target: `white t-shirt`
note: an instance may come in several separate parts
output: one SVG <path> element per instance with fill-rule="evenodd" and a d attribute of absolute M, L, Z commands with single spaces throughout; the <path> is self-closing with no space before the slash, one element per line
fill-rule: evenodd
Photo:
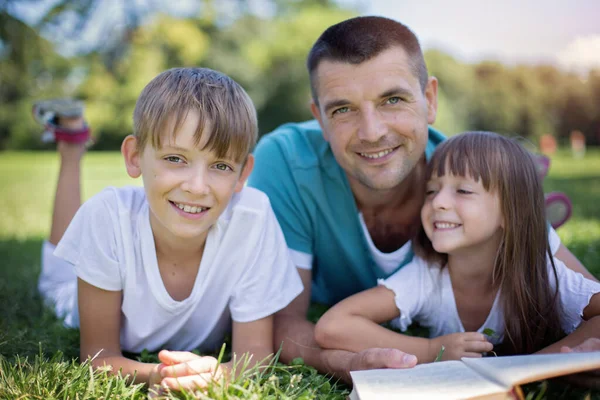
<path fill-rule="evenodd" d="M 389 253 L 385 253 L 379 250 L 375 245 L 371 237 L 361 212 L 358 216 L 364 235 L 367 241 L 370 254 L 375 263 L 384 273 L 389 274 L 393 273 L 404 261 L 411 250 L 412 246 L 410 240 L 398 249 Z M 307 269 L 312 269 L 313 255 L 290 249 L 293 262 L 298 268 Z M 552 254 L 556 254 L 561 244 L 560 238 L 552 227 L 549 227 L 548 237 L 550 247 Z"/>
<path fill-rule="evenodd" d="M 182 301 L 176 301 L 168 294 L 159 272 L 153 235 L 150 225 L 149 208 L 143 188 L 139 187 L 107 188 L 81 206 L 56 249 L 55 255 L 73 264 L 79 278 L 101 289 L 123 292 L 120 340 L 123 351 L 138 352 L 147 349 L 152 351 L 160 349 L 189 350 L 196 348 L 203 350 L 213 349 L 220 345 L 230 328 L 232 319 L 238 322 L 254 321 L 270 315 L 288 305 L 303 289 L 299 275 L 290 258 L 284 238 L 266 195 L 258 190 L 246 187 L 239 193 L 234 194 L 231 201 L 209 232 L 194 287 L 189 297 Z M 75 306 L 71 313 L 78 313 Z"/>
<path fill-rule="evenodd" d="M 393 326 L 403 331 L 416 320 L 421 325 L 429 328 L 431 338 L 465 331 L 457 311 L 456 304 L 448 268 L 441 268 L 437 264 L 430 265 L 420 257 L 415 256 L 412 262 L 385 280 L 379 280 L 378 283 L 386 287 L 394 292 L 396 305 L 401 315 L 392 321 Z M 557 270 L 561 311 L 561 327 L 567 335 L 575 330 L 582 321 L 583 310 L 588 304 L 593 295 L 600 292 L 600 283 L 586 279 L 581 274 L 568 269 L 560 260 L 553 258 Z M 482 333 L 487 327 L 497 333 L 490 339 L 493 344 L 501 343 L 503 339 L 504 325 L 504 318 L 501 304 L 499 300 L 500 292 L 499 290 L 490 312 L 484 324 L 476 331 Z M 552 287 L 555 287 L 555 280 L 551 277 Z M 552 273 L 548 274 L 553 277 Z"/>

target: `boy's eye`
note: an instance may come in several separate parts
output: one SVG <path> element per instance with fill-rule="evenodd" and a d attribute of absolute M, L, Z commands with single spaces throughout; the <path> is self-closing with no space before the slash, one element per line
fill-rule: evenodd
<path fill-rule="evenodd" d="M 392 97 L 390 97 L 387 101 L 388 104 L 396 104 L 400 102 L 401 100 L 401 98 L 396 96 Z"/>
<path fill-rule="evenodd" d="M 183 159 L 177 156 L 166 156 L 164 159 L 169 162 L 174 163 L 182 163 L 183 161 Z"/>
<path fill-rule="evenodd" d="M 224 163 L 219 163 L 215 165 L 215 168 L 221 171 L 224 171 L 233 170 L 230 166 Z"/>
<path fill-rule="evenodd" d="M 349 111 L 349 107 L 342 107 L 333 111 L 332 115 L 341 114 L 347 113 Z"/>

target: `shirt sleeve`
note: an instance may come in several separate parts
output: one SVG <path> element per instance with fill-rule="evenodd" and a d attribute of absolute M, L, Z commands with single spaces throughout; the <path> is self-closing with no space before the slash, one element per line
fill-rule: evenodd
<path fill-rule="evenodd" d="M 423 259 L 415 256 L 411 262 L 386 279 L 379 279 L 378 284 L 386 287 L 394 292 L 396 306 L 400 312 L 400 316 L 392 321 L 392 325 L 404 332 L 415 320 L 419 320 L 420 316 L 427 312 L 427 302 L 434 285 L 431 273 L 427 264 Z"/>
<path fill-rule="evenodd" d="M 108 189 L 93 197 L 82 205 L 77 212 L 59 243 L 54 253 L 58 257 L 73 265 L 78 277 L 90 284 L 104 290 L 115 291 L 122 290 L 122 283 L 117 253 L 117 247 L 115 237 L 115 230 L 116 218 L 115 211 L 109 206 L 110 200 L 114 195 Z"/>
<path fill-rule="evenodd" d="M 583 311 L 589 304 L 591 297 L 595 294 L 600 292 L 600 283 L 585 278 L 582 274 L 572 271 L 560 260 L 553 258 L 557 273 L 559 286 L 559 292 L 561 308 L 561 325 L 565 333 L 569 334 L 575 330 L 583 320 Z M 555 282 L 550 264 L 549 267 L 549 273 L 551 282 Z M 556 286 L 552 285 L 553 289 Z"/>
<path fill-rule="evenodd" d="M 555 230 L 555 229 L 550 226 L 548 228 L 548 235 L 549 245 L 551 252 L 551 254 L 556 255 L 561 245 L 561 241 L 560 238 Z"/>
<path fill-rule="evenodd" d="M 304 260 L 312 261 L 313 249 L 313 230 L 308 211 L 302 201 L 290 167 L 288 156 L 280 143 L 271 137 L 267 136 L 261 139 L 254 153 L 255 157 L 255 165 L 248 182 L 249 186 L 254 187 L 266 193 L 270 200 L 272 208 L 281 227 L 288 247 L 292 250 L 304 254 Z M 302 265 L 303 269 L 312 266 Z M 312 256 L 308 260 L 306 256 Z"/>
<path fill-rule="evenodd" d="M 257 320 L 273 314 L 286 306 L 303 291 L 302 281 L 292 261 L 281 229 L 273 212 L 268 205 L 268 200 L 264 198 L 268 208 L 264 221 L 260 226 L 261 232 L 258 240 L 254 258 L 249 260 L 248 267 L 240 279 L 234 290 L 230 304 L 230 309 L 233 320 L 239 322 L 248 322 Z"/>

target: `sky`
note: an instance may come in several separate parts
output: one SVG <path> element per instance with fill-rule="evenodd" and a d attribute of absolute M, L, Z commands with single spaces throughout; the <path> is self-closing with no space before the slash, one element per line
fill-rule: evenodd
<path fill-rule="evenodd" d="M 478 61 L 484 59 L 494 59 L 507 63 L 552 63 L 566 69 L 581 70 L 594 66 L 600 67 L 600 0 L 437 0 L 362 0 L 363 14 L 386 16 L 403 22 L 415 32 L 424 48 L 439 48 L 464 61 Z"/>
<path fill-rule="evenodd" d="M 369 0 L 337 0 L 340 4 L 359 5 L 362 14 L 386 16 L 402 22 L 411 28 L 417 35 L 424 49 L 438 48 L 465 62 L 472 62 L 484 59 L 494 59 L 508 64 L 521 63 L 550 63 L 566 69 L 585 72 L 590 67 L 600 67 L 600 0 Z M 57 0 L 40 0 L 35 7 L 29 6 L 19 11 L 25 20 L 34 21 L 43 13 L 45 8 Z M 121 0 L 102 0 L 108 18 L 122 6 Z M 179 4 L 180 12 L 197 8 L 198 0 L 182 0 L 171 4 Z M 259 8 L 270 0 L 245 0 Z M 141 4 L 149 0 L 133 0 Z"/>

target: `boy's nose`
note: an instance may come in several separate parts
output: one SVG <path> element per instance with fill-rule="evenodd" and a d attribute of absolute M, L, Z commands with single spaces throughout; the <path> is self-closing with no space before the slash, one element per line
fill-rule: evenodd
<path fill-rule="evenodd" d="M 187 178 L 182 184 L 182 189 L 187 192 L 197 195 L 205 195 L 209 193 L 208 177 L 206 171 L 199 169 L 191 171 Z"/>

